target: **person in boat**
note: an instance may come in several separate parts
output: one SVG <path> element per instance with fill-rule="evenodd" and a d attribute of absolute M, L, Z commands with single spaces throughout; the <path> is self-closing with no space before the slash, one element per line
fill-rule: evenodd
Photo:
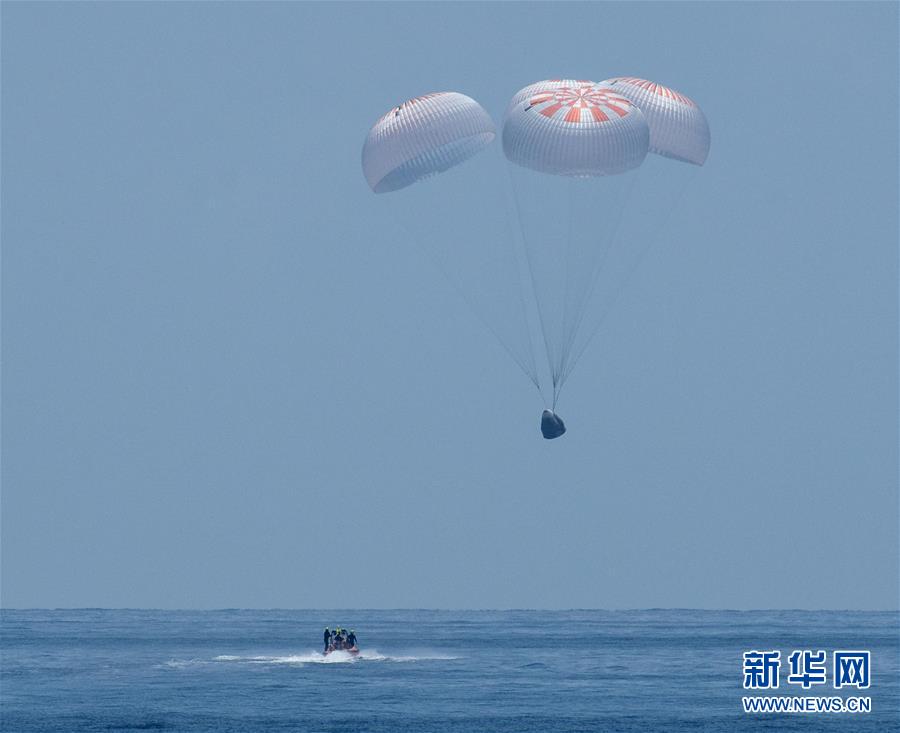
<path fill-rule="evenodd" d="M 324 653 L 328 653 L 331 640 L 331 633 L 328 627 L 325 627 L 324 632 Z"/>
<path fill-rule="evenodd" d="M 347 637 L 347 642 L 348 648 L 352 649 L 356 647 L 357 642 L 354 630 L 351 629 Z"/>

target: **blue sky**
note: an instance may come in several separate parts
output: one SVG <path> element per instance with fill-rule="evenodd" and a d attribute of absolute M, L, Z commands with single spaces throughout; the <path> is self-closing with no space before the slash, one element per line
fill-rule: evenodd
<path fill-rule="evenodd" d="M 896 608 L 898 599 L 897 6 L 889 3 L 697 4 L 88 4 L 4 3 L 2 10 L 3 403 L 2 604 L 7 606 L 294 607 L 561 607 Z M 400 100 L 429 91 L 454 89 L 478 99 L 499 123 L 507 98 L 527 83 L 547 77 L 603 78 L 625 74 L 659 80 L 697 99 L 710 121 L 713 148 L 671 220 L 671 237 L 647 256 L 569 382 L 561 408 L 570 430 L 561 441 L 540 440 L 538 395 L 427 258 L 397 231 L 393 209 L 368 189 L 360 171 L 360 148 L 371 123 Z"/>

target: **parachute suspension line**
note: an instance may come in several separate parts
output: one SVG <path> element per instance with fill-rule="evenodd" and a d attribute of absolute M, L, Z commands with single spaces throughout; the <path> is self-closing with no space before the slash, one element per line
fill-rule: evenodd
<path fill-rule="evenodd" d="M 531 371 L 530 376 L 533 383 L 541 396 L 542 401 L 546 404 L 540 384 L 540 379 L 534 353 L 535 349 L 532 339 L 532 330 L 529 323 L 528 308 L 520 271 L 520 263 L 516 241 L 516 233 L 508 215 L 505 218 L 511 257 L 516 275 L 516 290 L 526 331 L 527 351 Z M 510 196 L 515 202 L 515 194 L 508 185 L 506 189 L 507 199 L 507 213 L 509 210 L 509 202 Z M 504 160 L 499 160 L 498 165 L 508 170 Z"/>
<path fill-rule="evenodd" d="M 524 229 L 521 209 L 512 174 L 509 165 L 505 165 L 507 177 L 513 195 L 513 199 L 527 265 L 533 295 L 537 309 L 539 322 L 547 359 L 550 368 L 553 385 L 553 392 L 556 393 L 556 379 L 552 372 L 553 358 L 552 354 L 553 350 L 549 339 L 534 269 L 532 259 Z"/>
<path fill-rule="evenodd" d="M 525 362 L 519 357 L 499 334 L 495 328 L 480 314 L 471 299 L 464 291 L 450 274 L 434 253 L 430 252 L 428 247 L 419 247 L 415 249 L 427 251 L 431 260 L 476 317 L 488 330 L 541 394 L 538 375 L 535 366 L 529 369 Z M 400 220 L 400 225 L 407 234 L 409 241 L 415 241 L 419 238 Z"/>
<path fill-rule="evenodd" d="M 567 339 L 569 316 L 569 295 L 573 288 L 571 280 L 572 252 L 572 243 L 573 239 L 572 225 L 574 213 L 574 196 L 575 178 L 569 177 L 567 184 L 568 188 L 567 203 L 568 210 L 565 261 L 565 286 L 563 294 L 562 342 L 558 362 L 553 367 L 554 384 L 558 381 L 563 372 L 563 367 L 568 350 Z M 554 408 L 555 410 L 556 397 L 555 393 L 554 398 Z"/>
<path fill-rule="evenodd" d="M 631 279 L 647 254 L 660 238 L 661 232 L 665 230 L 666 226 L 683 199 L 693 176 L 687 179 L 678 192 L 671 205 L 660 220 L 653 233 L 640 249 L 637 256 L 625 275 L 617 285 L 611 301 L 579 350 L 575 357 L 568 366 L 564 376 L 564 381 L 569 376 L 602 326 L 624 290 L 625 286 Z"/>
<path fill-rule="evenodd" d="M 618 206 L 614 224 L 606 244 L 598 260 L 591 273 L 588 286 L 582 295 L 577 311 L 578 316 L 574 326 L 566 338 L 565 351 L 566 355 L 565 362 L 561 370 L 560 389 L 568 378 L 586 346 L 581 348 L 574 359 L 570 359 L 572 350 L 575 346 L 578 334 L 588 311 L 606 261 L 617 242 L 625 211 L 634 191 L 641 172 L 639 167 L 628 184 L 620 205 Z M 601 314 L 598 322 L 592 331 L 588 341 L 590 340 L 602 324 L 613 303 L 611 303 Z M 622 290 L 624 283 L 619 283 L 616 292 L 616 298 Z M 634 272 L 630 269 L 626 279 Z"/>

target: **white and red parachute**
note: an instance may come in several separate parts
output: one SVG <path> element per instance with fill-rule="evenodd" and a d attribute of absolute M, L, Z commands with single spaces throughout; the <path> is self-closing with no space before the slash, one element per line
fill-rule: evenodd
<path fill-rule="evenodd" d="M 503 128 L 503 152 L 512 163 L 541 172 L 570 176 L 590 176 L 613 175 L 633 169 L 642 163 L 649 149 L 649 128 L 640 109 L 623 96 L 591 82 L 580 81 L 568 87 L 564 81 L 551 80 L 530 85 L 516 94 L 508 108 Z"/>
<path fill-rule="evenodd" d="M 400 104 L 381 117 L 370 130 L 363 148 L 362 165 L 365 177 L 374 192 L 381 193 L 398 190 L 425 178 L 435 175 L 461 163 L 484 149 L 495 137 L 495 128 L 489 115 L 476 101 L 465 95 L 454 92 L 439 92 L 416 97 Z"/>
<path fill-rule="evenodd" d="M 704 113 L 693 100 L 677 91 L 651 81 L 634 77 L 617 77 L 603 81 L 602 85 L 627 98 L 642 110 L 650 128 L 650 152 L 697 165 L 703 165 L 708 155 L 710 144 L 710 132 Z"/>

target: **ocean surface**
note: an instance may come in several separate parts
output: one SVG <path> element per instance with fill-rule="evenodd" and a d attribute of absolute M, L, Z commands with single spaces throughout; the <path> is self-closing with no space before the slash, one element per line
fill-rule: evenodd
<path fill-rule="evenodd" d="M 289 731 L 364 732 L 433 731 L 438 733 L 628 731 L 900 731 L 900 615 L 895 613 L 776 611 L 745 612 L 676 610 L 619 611 L 338 611 L 232 610 L 228 611 L 83 610 L 2 610 L 2 676 L 0 680 L 0 726 L 4 732 L 55 731 Z M 802 688 L 785 684 L 787 657 L 793 649 L 822 649 L 831 650 L 863 648 L 872 651 L 871 689 L 848 693 L 872 696 L 872 713 L 745 714 L 742 709 L 742 652 L 754 649 L 780 649 L 785 662 L 779 694 L 799 695 Z M 362 654 L 355 660 L 344 652 L 323 658 L 320 642 L 324 625 L 356 629 Z M 828 684 L 812 688 L 817 695 L 849 694 L 832 689 L 830 667 Z"/>

